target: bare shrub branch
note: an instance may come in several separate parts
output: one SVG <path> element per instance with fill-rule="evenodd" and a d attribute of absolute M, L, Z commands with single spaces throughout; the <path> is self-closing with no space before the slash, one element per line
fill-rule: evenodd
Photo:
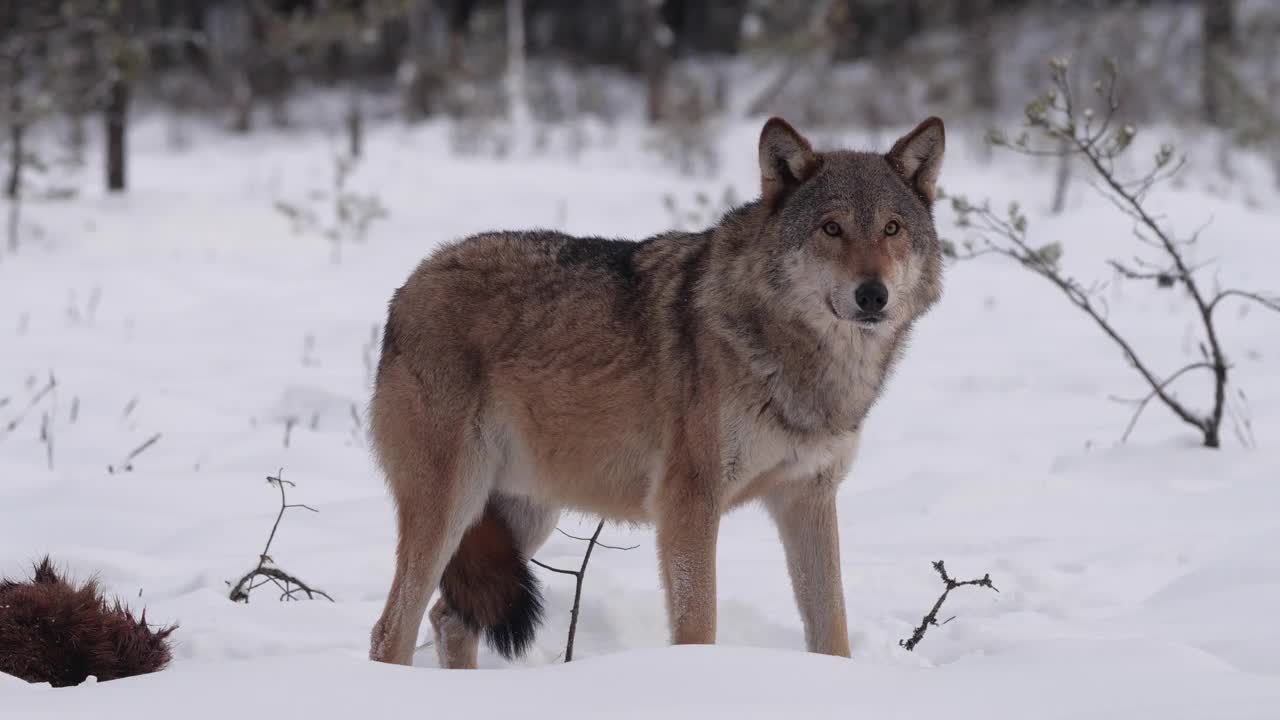
<path fill-rule="evenodd" d="M 319 512 L 315 508 L 299 503 L 287 503 L 285 485 L 294 486 L 293 482 L 282 479 L 282 468 L 276 475 L 266 477 L 268 483 L 278 488 L 280 492 L 280 508 L 259 558 L 257 566 L 240 578 L 230 591 L 229 597 L 232 601 L 248 603 L 251 591 L 269 583 L 275 585 L 281 592 L 279 601 L 297 600 L 297 593 L 304 593 L 310 599 L 320 596 L 333 602 L 333 598 L 325 592 L 309 585 L 278 567 L 269 553 L 273 541 L 286 510 L 293 508 L 299 508 L 314 512 Z"/>
<path fill-rule="evenodd" d="M 590 538 L 584 538 L 572 535 L 557 527 L 557 531 L 569 538 L 584 541 L 588 543 L 581 565 L 577 570 L 568 570 L 551 566 L 530 557 L 530 562 L 548 571 L 575 577 L 575 588 L 574 599 L 570 615 L 570 621 L 564 657 L 566 663 L 572 660 L 583 585 L 588 564 L 595 547 L 599 546 L 604 548 L 624 551 L 633 549 L 638 546 L 623 547 L 607 545 L 597 541 L 606 522 L 602 519 L 598 524 L 594 532 Z"/>
<path fill-rule="evenodd" d="M 1141 244 L 1159 253 L 1159 261 L 1137 258 L 1131 263 L 1113 259 L 1108 264 L 1122 277 L 1134 280 L 1152 280 L 1161 288 L 1182 287 L 1191 302 L 1204 338 L 1201 348 L 1204 362 L 1188 365 L 1163 379 L 1108 318 L 1104 301 L 1060 268 L 1062 246 L 1057 243 L 1036 247 L 1027 238 L 1027 217 L 1015 203 L 1005 214 L 994 212 L 988 203 L 973 204 L 961 195 L 951 198 L 960 226 L 974 230 L 979 242 L 966 242 L 962 253 L 949 243 L 946 247 L 954 258 L 971 258 L 990 254 L 1008 257 L 1052 283 L 1114 342 L 1152 391 L 1140 400 L 1121 441 L 1127 440 L 1146 405 L 1154 399 L 1201 433 L 1204 447 L 1220 447 L 1230 366 L 1212 314 L 1223 299 L 1236 296 L 1280 313 L 1280 298 L 1232 288 L 1208 295 L 1196 274 L 1202 267 L 1189 263 L 1186 250 L 1199 240 L 1200 228 L 1185 238 L 1176 237 L 1144 204 L 1153 187 L 1175 176 L 1183 168 L 1184 158 L 1175 158 L 1172 145 L 1162 145 L 1147 171 L 1134 177 L 1122 177 L 1116 169 L 1116 159 L 1129 150 L 1137 131 L 1134 125 L 1120 121 L 1116 87 L 1119 70 L 1114 62 L 1105 62 L 1103 76 L 1092 88 L 1103 106 L 1099 114 L 1089 107 L 1082 108 L 1067 77 L 1068 61 L 1059 58 L 1050 63 L 1051 90 L 1026 105 L 1026 126 L 1040 136 L 1034 140 L 1026 130 L 1014 138 L 995 130 L 987 137 L 992 144 L 1026 156 L 1069 156 L 1082 158 L 1095 175 L 1090 184 L 1118 210 L 1134 222 L 1134 236 Z M 1213 399 L 1208 411 L 1198 410 L 1168 391 L 1168 386 L 1180 376 L 1198 367 L 1210 370 L 1213 376 Z"/>
<path fill-rule="evenodd" d="M 1280 296 L 1270 296 L 1259 293 L 1246 291 L 1235 289 L 1230 289 L 1219 292 L 1210 302 L 1209 307 L 1210 312 L 1216 309 L 1220 301 L 1229 297 L 1237 297 L 1254 302 L 1274 311 L 1280 312 Z"/>
<path fill-rule="evenodd" d="M 635 549 L 640 545 L 622 546 L 615 546 L 595 541 L 595 544 L 603 548 L 615 550 L 627 551 Z M 557 527 L 556 531 L 562 535 L 571 539 L 587 542 L 592 542 L 593 538 L 584 537 L 573 535 Z"/>
<path fill-rule="evenodd" d="M 915 628 L 910 638 L 899 641 L 899 645 L 908 651 L 912 651 L 922 640 L 929 627 L 947 623 L 951 621 L 954 617 L 940 623 L 937 620 L 937 615 L 950 592 L 957 588 L 965 586 L 979 586 L 989 588 L 998 593 L 999 591 L 994 585 L 987 573 L 981 578 L 964 581 L 956 581 L 947 574 L 944 563 L 942 560 L 931 563 L 939 574 L 944 584 L 944 590 L 930 610 L 924 616 L 919 626 Z"/>
<path fill-rule="evenodd" d="M 1135 410 L 1121 438 L 1121 442 L 1127 441 L 1143 412 L 1151 400 L 1157 396 L 1157 391 L 1164 391 L 1177 379 L 1190 371 L 1198 369 L 1214 369 L 1211 364 L 1203 362 L 1196 362 L 1183 367 L 1165 379 L 1154 389 L 1143 398 L 1127 401 L 1120 398 L 1114 398 L 1123 402 L 1132 402 L 1135 406 Z"/>
<path fill-rule="evenodd" d="M 340 264 L 342 245 L 363 243 L 372 224 L 387 217 L 388 211 L 377 195 L 355 192 L 349 184 L 358 162 L 355 156 L 335 155 L 330 189 L 311 193 L 308 201 L 295 203 L 278 200 L 274 203 L 275 209 L 289 220 L 295 234 L 315 234 L 327 240 L 331 247 L 331 262 Z"/>

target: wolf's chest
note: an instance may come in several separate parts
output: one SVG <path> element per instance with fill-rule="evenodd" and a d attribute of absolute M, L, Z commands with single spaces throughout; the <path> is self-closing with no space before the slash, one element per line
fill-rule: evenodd
<path fill-rule="evenodd" d="M 800 442 L 763 423 L 729 424 L 725 432 L 723 459 L 724 475 L 722 496 L 727 506 L 734 506 L 758 498 L 780 483 L 805 482 L 812 481 L 822 472 L 851 462 L 859 437 L 856 431 L 835 436 L 823 437 Z"/>

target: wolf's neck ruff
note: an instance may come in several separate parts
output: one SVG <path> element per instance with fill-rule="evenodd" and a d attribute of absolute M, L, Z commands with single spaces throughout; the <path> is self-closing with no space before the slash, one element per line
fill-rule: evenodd
<path fill-rule="evenodd" d="M 773 419 L 782 431 L 801 437 L 834 436 L 856 431 L 877 397 L 910 325 L 880 328 L 870 332 L 834 317 L 766 309 L 761 303 L 749 302 L 731 309 L 710 321 L 732 365 L 728 372 L 742 375 L 738 382 L 744 396 L 757 395 L 761 414 Z"/>

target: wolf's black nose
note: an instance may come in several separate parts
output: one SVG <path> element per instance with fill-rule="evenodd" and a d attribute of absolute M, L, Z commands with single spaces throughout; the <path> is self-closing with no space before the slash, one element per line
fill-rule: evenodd
<path fill-rule="evenodd" d="M 889 293 L 888 289 L 883 282 L 877 279 L 862 282 L 855 291 L 855 301 L 859 309 L 865 312 L 881 312 L 887 304 Z"/>

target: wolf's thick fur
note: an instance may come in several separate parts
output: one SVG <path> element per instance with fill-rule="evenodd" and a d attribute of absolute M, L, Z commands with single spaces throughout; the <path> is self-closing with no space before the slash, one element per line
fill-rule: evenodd
<path fill-rule="evenodd" d="M 843 151 L 820 153 L 777 117 L 765 124 L 759 145 L 763 195 L 701 233 L 668 233 L 637 242 L 572 237 L 545 231 L 482 234 L 444 247 L 421 264 L 391 301 L 370 415 L 375 448 L 396 502 L 399 534 L 396 571 L 384 612 L 371 633 L 372 659 L 408 664 L 430 593 L 441 584 L 443 597 L 431 614 L 442 666 L 474 667 L 480 630 L 506 655 L 518 655 L 530 640 L 540 602 L 525 563 L 554 528 L 561 507 L 656 526 L 660 567 L 674 643 L 714 643 L 716 631 L 716 542 L 720 514 L 747 501 L 761 500 L 778 525 L 810 651 L 848 656 L 849 648 L 840 572 L 835 493 L 854 456 L 860 428 L 913 324 L 941 295 L 941 251 L 930 213 L 944 147 L 943 123 L 930 117 L 884 155 Z"/>

